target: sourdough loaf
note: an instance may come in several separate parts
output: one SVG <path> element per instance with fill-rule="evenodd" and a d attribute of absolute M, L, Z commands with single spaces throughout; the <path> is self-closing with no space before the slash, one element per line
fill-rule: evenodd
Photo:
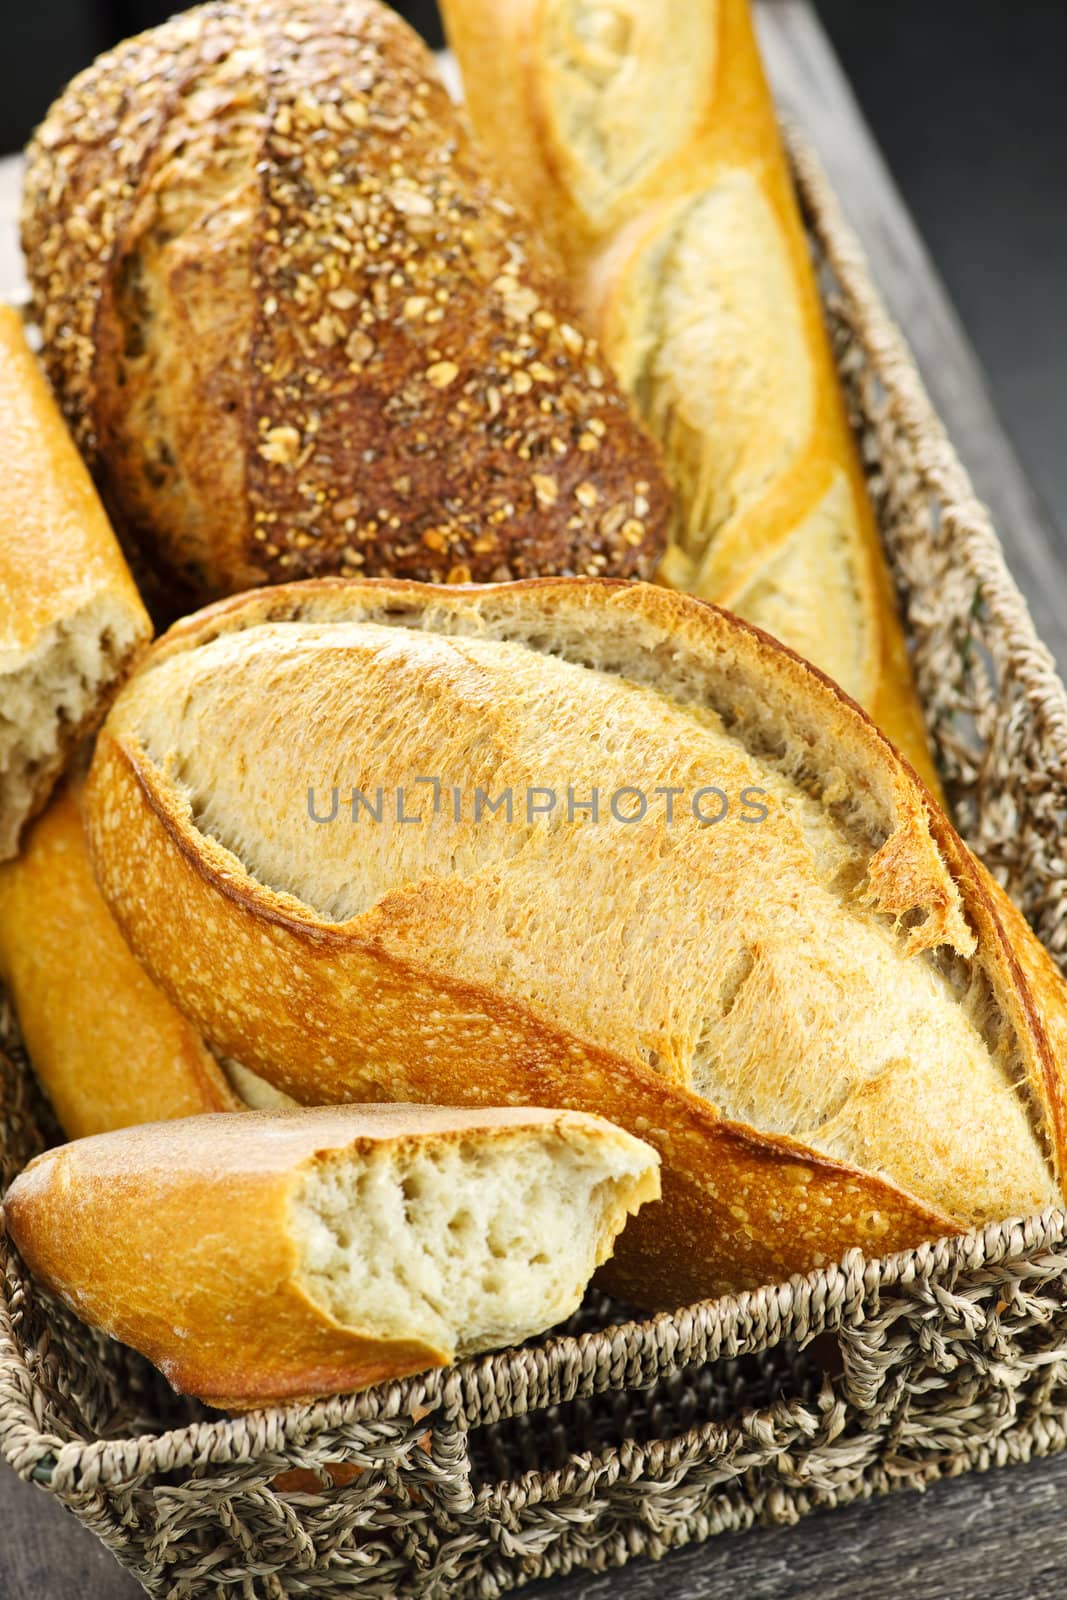
<path fill-rule="evenodd" d="M 652 586 L 559 580 L 474 589 L 325 580 L 234 598 L 176 626 L 121 694 L 99 739 L 86 797 L 90 847 L 103 891 L 140 960 L 210 1041 L 304 1102 L 376 1099 L 549 1104 L 597 1111 L 655 1143 L 664 1158 L 664 1205 L 629 1228 L 611 1271 L 636 1303 L 666 1305 L 803 1271 L 858 1245 L 878 1253 L 1058 1200 L 1062 1182 L 1066 991 L 1049 958 L 870 719 L 817 671 L 750 626 L 711 606 Z"/>
<path fill-rule="evenodd" d="M 0 862 L 15 854 L 23 824 L 43 807 L 66 759 L 83 733 L 102 716 L 109 696 L 151 634 L 150 624 L 109 523 L 24 335 L 20 317 L 12 307 L 0 306 Z"/>
<path fill-rule="evenodd" d="M 612 0 L 444 0 L 443 9 L 475 128 L 486 149 L 552 238 L 615 371 L 663 448 L 676 502 L 673 535 L 660 577 L 755 621 L 825 670 L 868 710 L 929 783 L 934 774 L 890 581 L 839 390 L 808 250 L 745 0 Z"/>
<path fill-rule="evenodd" d="M 51 378 L 118 522 L 143 565 L 199 600 L 259 583 L 327 571 L 480 580 L 545 572 L 648 574 L 663 545 L 667 496 L 655 451 L 573 313 L 568 291 L 524 222 L 493 186 L 418 37 L 378 0 L 265 0 L 203 5 L 119 46 L 79 76 L 51 109 L 28 154 L 23 233 L 28 272 Z"/>
<path fill-rule="evenodd" d="M 573 1312 L 595 1267 L 608 1256 L 628 1214 L 658 1195 L 657 1158 L 651 1148 L 600 1119 L 563 1112 L 520 1109 L 447 1110 L 415 1106 L 368 1106 L 191 1118 L 128 1129 L 63 1146 L 38 1157 L 14 1182 L 3 1205 L 8 1229 L 30 1268 L 85 1319 L 147 1354 L 179 1390 L 231 1410 L 356 1389 L 540 1333 Z"/>

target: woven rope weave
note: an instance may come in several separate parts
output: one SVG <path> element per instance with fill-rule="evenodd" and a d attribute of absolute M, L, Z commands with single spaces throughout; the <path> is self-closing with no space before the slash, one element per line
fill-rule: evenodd
<path fill-rule="evenodd" d="M 351 1397 L 224 1420 L 174 1395 L 140 1358 L 94 1334 L 38 1289 L 0 1236 L 0 1446 L 18 1472 L 45 1485 L 106 1543 L 154 1596 L 282 1600 L 283 1596 L 494 1597 L 533 1577 L 612 1565 L 756 1522 L 787 1522 L 817 1508 L 1067 1446 L 1067 1217 L 1053 1211 L 876 1261 L 853 1252 L 838 1267 L 638 1324 L 596 1293 L 560 1336 Z M 810 153 L 793 141 L 794 164 L 842 374 L 913 646 L 917 680 L 957 821 L 1057 956 L 1067 957 L 1067 871 L 1059 848 L 1067 813 L 1067 698 L 1004 564 L 998 544 L 870 282 L 863 259 Z M 0 1016 L 0 1184 L 54 1134 L 7 1012 Z M 337 1463 L 360 1469 L 341 1483 Z"/>

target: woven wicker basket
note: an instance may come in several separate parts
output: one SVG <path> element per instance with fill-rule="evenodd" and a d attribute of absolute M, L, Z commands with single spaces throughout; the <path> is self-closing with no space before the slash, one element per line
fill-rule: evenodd
<path fill-rule="evenodd" d="M 173 1395 L 139 1357 L 95 1335 L 40 1293 L 0 1238 L 0 1445 L 19 1473 L 47 1487 L 95 1531 L 155 1596 L 494 1596 L 535 1576 L 614 1564 L 754 1523 L 791 1521 L 811 1509 L 1061 1448 L 1067 1443 L 1067 1218 L 1058 1210 L 877 1261 L 853 1253 L 837 1268 L 639 1323 L 596 1294 L 558 1337 L 348 1398 L 222 1420 Z M 997 543 L 869 281 L 863 261 L 810 155 L 794 145 L 795 174 L 825 286 L 828 316 L 915 651 L 917 678 L 960 829 L 1000 876 L 1057 957 L 1067 949 L 1067 872 L 1059 850 L 1067 802 L 1067 698 L 1006 569 Z M 5 1183 L 53 1132 L 9 1020 L 0 1065 L 0 1155 Z"/>

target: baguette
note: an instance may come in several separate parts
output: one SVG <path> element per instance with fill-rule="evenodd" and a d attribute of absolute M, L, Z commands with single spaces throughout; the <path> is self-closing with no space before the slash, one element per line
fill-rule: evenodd
<path fill-rule="evenodd" d="M 867 709 L 936 792 L 927 739 L 876 524 L 844 411 L 807 246 L 745 0 L 626 1 L 606 7 L 593 0 L 444 0 L 443 10 L 476 132 L 498 167 L 553 240 L 610 362 L 662 446 L 675 497 L 675 524 L 659 577 L 755 621 L 827 672 Z"/>
<path fill-rule="evenodd" d="M 139 1123 L 275 1103 L 279 1092 L 236 1063 L 218 1061 L 193 1028 L 146 975 L 127 946 L 98 891 L 89 864 L 80 812 L 79 782 L 62 784 L 44 813 L 30 826 L 20 857 L 0 867 L 0 974 L 13 1002 L 28 1056 L 67 1137 L 73 1139 Z"/>
<path fill-rule="evenodd" d="M 857 1245 L 878 1253 L 1056 1202 L 1062 1197 L 1067 995 L 1049 958 L 901 759 L 861 710 L 814 668 L 729 613 L 658 587 L 566 579 L 469 589 L 322 580 L 234 598 L 183 622 L 158 643 L 117 701 L 98 741 L 85 799 L 91 852 L 102 890 L 139 959 L 208 1039 L 303 1102 L 371 1099 L 550 1104 L 598 1112 L 655 1144 L 664 1159 L 664 1204 L 629 1227 L 612 1266 L 613 1282 L 636 1304 L 666 1306 L 808 1270 Z M 479 785 L 498 809 L 472 816 Z"/>
<path fill-rule="evenodd" d="M 184 1119 L 114 1132 L 46 1152 L 15 1179 L 3 1207 L 9 1232 L 31 1270 L 88 1321 L 146 1354 L 177 1388 L 220 1408 L 236 1410 L 358 1389 L 538 1334 L 571 1314 L 630 1212 L 658 1195 L 657 1158 L 650 1148 L 598 1118 L 534 1109 L 444 1110 L 414 1106 L 367 1106 Z"/>
<path fill-rule="evenodd" d="M 494 187 L 417 34 L 377 0 L 239 0 L 187 11 L 102 56 L 58 98 L 28 153 L 22 242 L 50 375 L 132 553 L 173 592 L 195 602 L 261 583 L 331 571 L 478 580 L 553 572 L 649 575 L 664 545 L 668 495 L 656 450 L 575 320 L 571 298 L 538 239 Z"/>
<path fill-rule="evenodd" d="M 70 751 L 103 714 L 109 696 L 151 634 L 150 623 L 97 496 L 25 338 L 18 312 L 0 305 L 0 741 L 0 862 L 15 855 L 23 825 L 43 807 Z"/>

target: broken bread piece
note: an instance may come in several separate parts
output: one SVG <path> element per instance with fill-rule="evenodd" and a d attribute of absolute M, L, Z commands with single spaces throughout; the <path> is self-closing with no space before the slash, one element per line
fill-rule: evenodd
<path fill-rule="evenodd" d="M 0 618 L 0 862 L 15 855 L 24 823 L 42 808 L 66 759 L 82 735 L 97 723 L 111 694 L 151 635 L 151 624 L 104 511 L 25 336 L 18 312 L 0 305 Z"/>
<path fill-rule="evenodd" d="M 531 1337 L 569 1316 L 631 1213 L 659 1195 L 658 1158 L 652 1148 L 598 1117 L 544 1109 L 508 1108 L 468 1111 L 410 1105 L 368 1106 L 196 1117 L 121 1130 L 50 1150 L 33 1161 L 11 1186 L 3 1209 L 9 1232 L 30 1269 L 84 1319 L 149 1356 L 176 1388 L 223 1409 L 237 1410 L 358 1389 Z"/>

